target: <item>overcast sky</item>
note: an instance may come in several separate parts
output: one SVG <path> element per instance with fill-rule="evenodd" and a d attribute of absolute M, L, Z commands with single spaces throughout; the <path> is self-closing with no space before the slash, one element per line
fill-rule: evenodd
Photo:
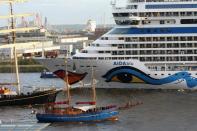
<path fill-rule="evenodd" d="M 43 17 L 47 16 L 49 24 L 85 24 L 89 18 L 90 19 L 96 20 L 97 23 L 100 24 L 106 23 L 107 24 L 113 23 L 110 1 L 112 0 L 30 0 L 29 2 L 15 5 L 15 9 L 14 7 L 15 12 L 19 13 L 23 13 L 27 12 L 27 13 L 31 12 L 36 13 L 36 12 L 40 13 Z M 7 6 L 3 4 L 4 5 L 0 5 L 0 15 L 5 14 L 6 11 L 8 11 L 8 7 Z M 125 2 L 125 0 L 117 0 L 120 5 L 123 6 Z M 2 21 L 1 24 L 3 23 Z"/>

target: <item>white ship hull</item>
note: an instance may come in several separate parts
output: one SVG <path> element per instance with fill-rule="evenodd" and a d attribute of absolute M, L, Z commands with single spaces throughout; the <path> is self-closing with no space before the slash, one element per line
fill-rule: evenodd
<path fill-rule="evenodd" d="M 197 78 L 195 78 L 197 71 L 151 71 L 146 68 L 143 63 L 138 61 L 139 60 L 106 60 L 74 60 L 69 59 L 67 62 L 68 70 L 72 72 L 81 73 L 87 73 L 86 77 L 82 80 L 72 86 L 79 87 L 83 86 L 89 87 L 91 82 L 91 77 L 92 65 L 93 67 L 96 75 L 97 85 L 98 88 L 122 88 L 145 89 L 189 89 L 193 90 L 197 88 Z M 65 59 L 38 59 L 40 60 L 36 60 L 53 72 L 60 70 L 64 70 L 66 69 L 65 64 Z"/>

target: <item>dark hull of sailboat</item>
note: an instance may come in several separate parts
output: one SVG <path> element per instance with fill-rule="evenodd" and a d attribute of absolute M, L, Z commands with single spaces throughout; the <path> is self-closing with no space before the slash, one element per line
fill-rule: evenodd
<path fill-rule="evenodd" d="M 46 91 L 33 92 L 33 93 L 27 95 L 23 95 L 9 96 L 2 96 L 0 99 L 0 106 L 15 106 L 30 105 L 43 104 L 53 102 L 55 102 L 56 98 L 56 94 L 57 95 L 59 91 L 55 90 L 48 90 Z"/>
<path fill-rule="evenodd" d="M 88 122 L 101 121 L 111 119 L 115 117 L 117 117 L 118 113 L 118 111 L 100 111 L 102 112 L 87 113 L 76 115 L 63 115 L 47 114 L 36 114 L 36 117 L 39 122 Z"/>

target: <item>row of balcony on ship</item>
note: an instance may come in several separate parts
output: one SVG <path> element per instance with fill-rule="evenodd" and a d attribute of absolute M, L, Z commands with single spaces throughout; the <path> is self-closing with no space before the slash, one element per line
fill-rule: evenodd
<path fill-rule="evenodd" d="M 131 16 L 140 17 L 173 17 L 188 16 L 186 17 L 193 16 L 197 16 L 197 11 L 183 11 L 185 12 L 181 11 L 178 11 L 168 12 L 168 10 L 164 11 L 166 12 L 140 12 L 136 13 L 138 12 L 132 13 L 134 12 L 130 13 L 129 12 L 125 13 L 113 13 L 113 16 L 116 17 L 133 17 Z"/>
<path fill-rule="evenodd" d="M 126 42 L 154 42 L 158 41 L 162 42 L 171 41 L 197 41 L 197 36 L 167 36 L 165 37 L 101 37 L 100 40 L 124 40 Z"/>
<path fill-rule="evenodd" d="M 139 48 L 140 50 L 147 49 L 149 50 L 153 48 L 181 48 L 188 49 L 186 48 L 190 49 L 194 47 L 196 48 L 197 47 L 197 43 L 158 43 L 160 44 L 156 43 L 150 43 L 152 44 L 146 43 L 148 44 L 112 44 L 108 46 L 111 47 L 118 47 L 113 49 L 130 49 L 135 48 L 135 49 Z M 105 49 L 106 51 L 106 48 Z"/>
<path fill-rule="evenodd" d="M 158 64 L 160 65 L 156 64 L 155 65 L 153 64 L 145 64 L 148 68 L 149 70 L 154 71 L 197 71 L 197 69 L 196 65 L 186 64 L 175 64 L 177 65 L 173 64 L 168 64 L 162 63 L 164 64 Z M 154 74 L 155 76 L 158 75 L 165 75 L 162 73 L 160 74 Z M 174 75 L 168 72 L 167 72 L 169 76 L 172 75 Z M 196 73 L 192 75 L 197 75 L 197 73 Z M 191 73 L 188 74 L 191 75 Z M 150 75 L 149 73 L 148 75 Z"/>
<path fill-rule="evenodd" d="M 123 51 L 124 50 L 118 51 L 98 51 L 98 53 L 103 54 L 103 53 L 106 54 L 104 53 L 108 54 L 109 53 L 113 55 L 183 55 L 181 56 L 187 55 L 185 56 L 190 55 L 195 55 L 197 54 L 197 50 L 195 49 L 191 50 L 193 49 L 188 49 L 190 50 L 131 50 L 133 51 L 129 50 Z"/>
<path fill-rule="evenodd" d="M 82 50 L 81 53 L 86 53 L 93 54 L 97 53 L 100 54 L 104 54 L 121 55 L 183 55 L 181 56 L 195 55 L 197 54 L 197 50 L 194 48 L 186 48 L 182 49 L 184 48 L 179 49 L 175 48 L 171 49 L 166 49 L 160 48 L 162 49 L 151 49 L 147 50 L 143 49 L 137 49 L 121 50 L 117 50 L 113 49 L 113 50 L 108 49 L 102 50 L 93 50 L 95 51 L 89 50 Z"/>
<path fill-rule="evenodd" d="M 128 0 L 128 3 L 132 3 L 145 2 L 190 2 L 197 1 L 197 0 Z"/>
<path fill-rule="evenodd" d="M 150 57 L 150 56 L 148 57 L 144 56 L 138 57 L 132 56 L 134 57 L 130 56 L 126 57 L 125 56 L 123 57 L 73 57 L 73 59 L 79 59 L 94 60 L 131 60 L 129 59 L 140 60 L 141 62 L 150 63 L 162 63 L 160 62 L 165 63 L 178 63 L 176 62 L 183 63 L 187 62 L 194 63 L 196 60 L 197 62 L 197 56 L 178 56 L 170 57 L 172 56 L 164 57 L 166 56 L 154 57 Z"/>

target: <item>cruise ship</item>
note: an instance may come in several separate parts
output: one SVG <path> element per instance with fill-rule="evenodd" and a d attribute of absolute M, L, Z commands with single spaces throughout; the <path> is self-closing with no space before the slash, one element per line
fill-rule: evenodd
<path fill-rule="evenodd" d="M 85 74 L 84 78 L 77 81 L 79 85 L 82 83 L 87 84 L 91 82 L 91 74 L 92 68 L 95 70 L 97 86 L 103 88 L 113 88 L 156 89 L 197 89 L 197 0 L 128 0 L 125 7 L 118 7 L 116 3 L 112 2 L 113 17 L 115 21 L 116 25 L 115 27 L 85 48 L 80 52 L 70 58 L 48 59 L 40 59 L 39 61 L 49 69 L 54 72 L 65 70 L 68 65 L 68 71 L 83 74 Z"/>

